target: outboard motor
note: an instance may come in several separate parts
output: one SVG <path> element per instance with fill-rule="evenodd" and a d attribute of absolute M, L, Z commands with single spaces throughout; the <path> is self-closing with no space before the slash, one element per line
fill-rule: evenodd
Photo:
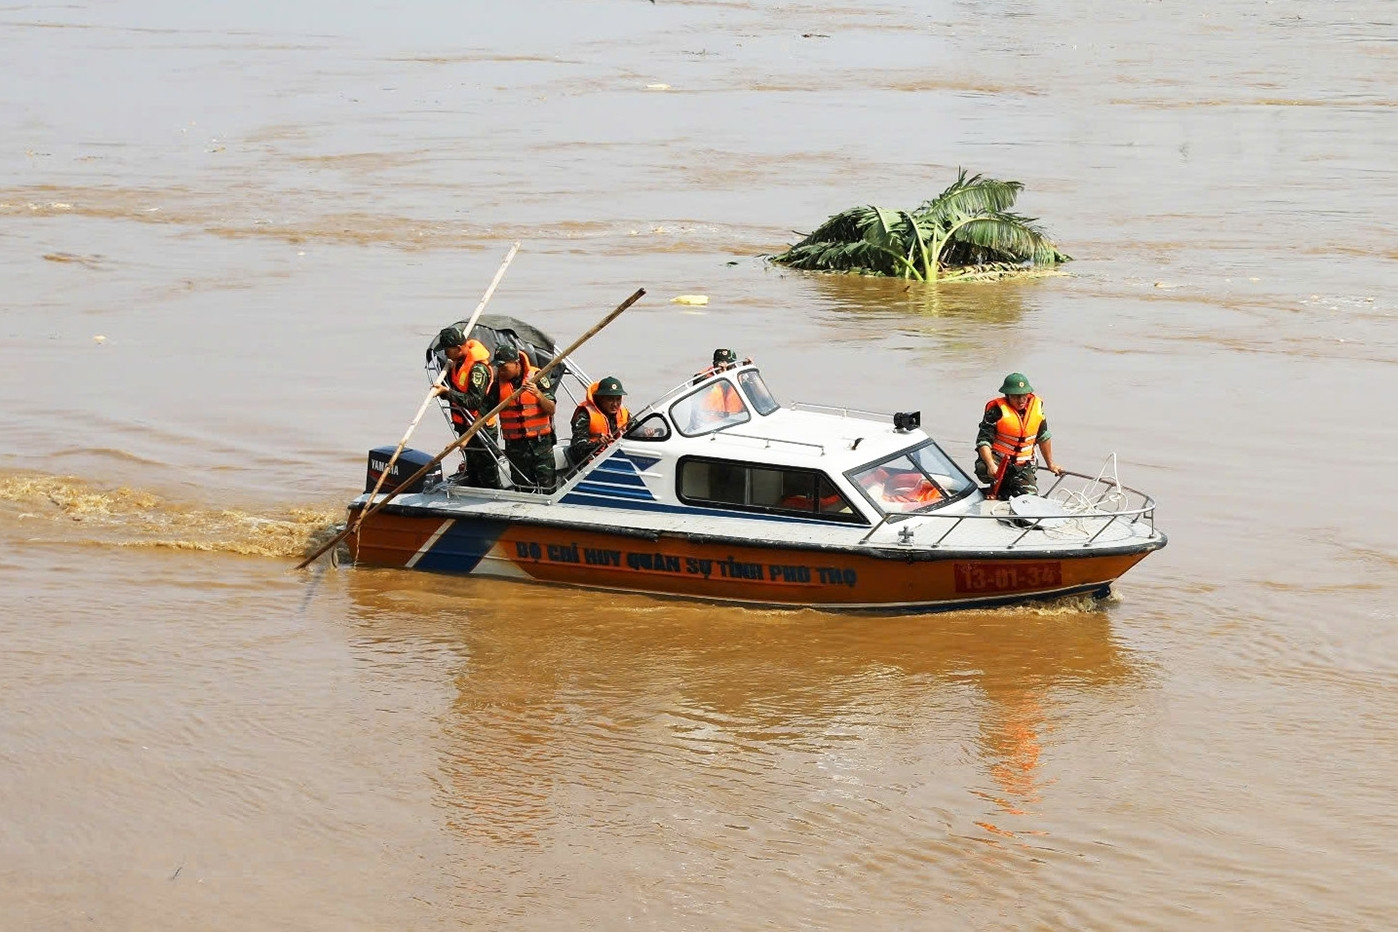
<path fill-rule="evenodd" d="M 395 491 L 400 483 L 416 473 L 432 460 L 432 455 L 406 447 L 394 463 L 380 490 L 380 494 Z M 365 493 L 372 492 L 397 446 L 385 446 L 369 450 Z M 422 492 L 426 486 L 442 481 L 442 470 L 439 462 L 428 473 L 400 491 L 410 493 Z"/>

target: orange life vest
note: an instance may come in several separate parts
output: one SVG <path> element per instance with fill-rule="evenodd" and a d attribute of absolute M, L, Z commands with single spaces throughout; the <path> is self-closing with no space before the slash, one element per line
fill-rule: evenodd
<path fill-rule="evenodd" d="M 926 504 L 940 500 L 943 496 L 936 486 L 919 472 L 910 472 L 903 470 L 894 471 L 880 467 L 872 476 L 883 485 L 881 497 L 886 501 L 907 503 Z"/>
<path fill-rule="evenodd" d="M 992 399 L 986 406 L 986 412 L 998 407 L 1001 416 L 996 424 L 996 435 L 991 447 L 998 457 L 1012 457 L 1015 464 L 1026 464 L 1033 461 L 1038 434 L 1044 420 L 1041 399 L 1031 394 L 1023 418 L 1003 397 Z"/>
<path fill-rule="evenodd" d="M 452 388 L 459 392 L 466 393 L 470 391 L 470 373 L 476 364 L 482 363 L 486 364 L 488 374 L 487 387 L 494 378 L 494 372 L 489 364 L 490 352 L 483 344 L 474 339 L 468 339 L 463 348 L 465 355 L 456 363 L 451 365 L 448 376 L 448 380 Z M 454 424 L 464 429 L 466 421 L 462 411 L 454 404 L 451 408 L 451 418 Z M 466 409 L 473 419 L 479 416 L 480 411 Z M 494 417 L 487 422 L 487 426 L 494 427 L 496 422 Z"/>
<path fill-rule="evenodd" d="M 589 415 L 589 439 L 593 441 L 610 442 L 623 434 L 628 426 L 630 418 L 629 412 L 623 403 L 616 414 L 616 430 L 612 431 L 609 418 L 595 403 L 594 393 L 600 383 L 594 382 L 589 386 L 586 397 L 580 408 L 587 410 Z"/>
<path fill-rule="evenodd" d="M 704 394 L 702 401 L 704 408 L 712 413 L 725 415 L 732 414 L 740 414 L 746 409 L 736 388 L 728 380 L 721 380 L 712 384 Z"/>
<path fill-rule="evenodd" d="M 782 498 L 779 504 L 780 507 L 803 511 L 810 511 L 817 510 L 824 512 L 839 510 L 843 504 L 843 500 L 837 492 L 820 498 L 818 504 L 818 509 L 814 508 L 811 497 L 803 494 L 793 494 Z"/>
<path fill-rule="evenodd" d="M 477 362 L 489 362 L 490 352 L 480 341 L 473 339 L 468 339 L 464 346 L 466 357 L 466 361 L 470 362 L 466 367 L 469 372 L 470 365 L 474 365 Z"/>
<path fill-rule="evenodd" d="M 500 414 L 502 433 L 506 441 L 541 437 L 553 434 L 553 416 L 544 412 L 539 403 L 539 396 L 527 390 L 518 395 Z M 519 357 L 521 372 L 521 384 L 537 371 L 522 352 Z M 499 399 L 504 400 L 513 390 L 511 383 L 497 382 Z"/>

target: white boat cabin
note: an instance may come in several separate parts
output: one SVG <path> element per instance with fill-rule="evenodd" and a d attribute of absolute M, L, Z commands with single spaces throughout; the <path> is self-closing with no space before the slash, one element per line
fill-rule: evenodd
<path fill-rule="evenodd" d="M 769 391 L 757 367 L 750 364 L 696 378 L 637 414 L 624 437 L 568 477 L 557 495 L 560 503 L 645 510 L 658 505 L 753 518 L 841 525 L 875 525 L 890 515 L 930 512 L 971 495 L 977 486 L 916 424 L 916 415 L 899 417 L 809 406 L 782 407 Z"/>

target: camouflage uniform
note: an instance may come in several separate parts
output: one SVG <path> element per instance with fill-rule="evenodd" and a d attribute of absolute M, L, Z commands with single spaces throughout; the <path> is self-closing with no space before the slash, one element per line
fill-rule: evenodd
<path fill-rule="evenodd" d="M 513 468 L 512 472 L 516 479 L 516 487 L 523 491 L 536 491 L 546 494 L 553 492 L 556 479 L 556 465 L 554 456 L 555 438 L 553 434 L 538 437 L 506 442 L 505 454 Z"/>
<path fill-rule="evenodd" d="M 505 441 L 504 450 L 505 456 L 512 466 L 511 474 L 517 488 L 523 491 L 536 491 L 547 495 L 554 490 L 556 471 L 554 450 L 556 438 L 552 430 L 547 434 L 537 437 Z M 497 379 L 490 387 L 487 393 L 484 406 L 486 410 L 493 409 L 503 397 L 507 397 L 518 387 L 518 383 L 504 385 Z M 555 401 L 556 384 L 550 375 L 537 379 L 538 395 Z"/>
<path fill-rule="evenodd" d="M 499 448 L 499 439 L 495 427 L 483 426 L 466 445 L 463 451 L 466 484 L 474 487 L 494 489 L 501 488 L 496 453 Z M 469 412 L 489 410 L 494 404 L 487 404 L 486 393 L 492 379 L 491 368 L 484 362 L 476 362 L 467 374 L 468 388 L 465 392 L 454 389 L 451 378 L 447 380 L 448 398 L 453 407 L 465 412 L 468 418 L 475 419 Z M 454 424 L 459 437 L 469 427 L 469 423 Z"/>
<path fill-rule="evenodd" d="M 1038 495 L 1036 468 L 1034 462 L 1024 464 L 1012 464 L 1008 466 L 997 497 L 1003 500 L 1025 494 Z M 984 484 L 993 486 L 996 477 L 987 471 L 985 463 L 977 457 L 975 464 L 975 475 Z"/>
<path fill-rule="evenodd" d="M 1011 463 L 1007 468 L 998 496 L 1002 500 L 1025 494 L 1038 494 L 1036 466 L 1033 460 L 1024 464 Z M 979 458 L 979 447 L 992 446 L 996 436 L 996 426 L 1001 416 L 998 408 L 991 408 L 986 413 L 978 429 L 976 445 L 978 455 L 974 465 L 976 477 L 983 483 L 994 486 L 995 474 L 987 470 L 985 463 Z M 1052 438 L 1046 419 L 1041 422 L 1035 445 Z"/>
<path fill-rule="evenodd" d="M 589 411 L 584 407 L 578 406 L 570 422 L 571 432 L 571 438 L 568 450 L 568 456 L 570 463 L 576 465 L 584 462 L 603 446 L 602 442 L 591 438 L 590 431 L 591 420 Z"/>
<path fill-rule="evenodd" d="M 591 433 L 591 419 L 589 410 L 583 406 L 578 406 L 570 422 L 572 433 L 568 450 L 569 461 L 575 465 L 582 463 L 612 442 L 610 438 L 594 438 Z M 603 413 L 607 418 L 609 433 L 614 438 L 617 434 L 618 416 L 608 416 Z"/>

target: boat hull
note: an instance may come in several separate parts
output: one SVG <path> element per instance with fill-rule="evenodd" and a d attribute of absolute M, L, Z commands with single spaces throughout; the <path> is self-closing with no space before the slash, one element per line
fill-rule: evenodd
<path fill-rule="evenodd" d="M 1162 538 L 1112 550 L 954 552 L 899 548 L 882 549 L 752 542 L 665 532 L 590 529 L 542 522 L 521 522 L 492 517 L 383 510 L 371 514 L 349 541 L 358 565 L 408 568 L 458 575 L 482 575 L 585 587 L 764 605 L 862 611 L 933 611 L 1013 603 L 1079 593 L 1105 593 L 1111 582 L 1166 542 Z"/>

